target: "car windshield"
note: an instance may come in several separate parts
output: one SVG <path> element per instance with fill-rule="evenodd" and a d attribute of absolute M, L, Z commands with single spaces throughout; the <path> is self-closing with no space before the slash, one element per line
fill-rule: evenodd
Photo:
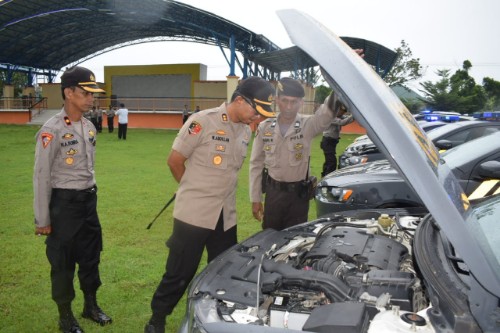
<path fill-rule="evenodd" d="M 497 245 L 500 244 L 500 194 L 488 198 L 474 206 L 466 220 L 466 223 L 471 233 L 478 241 L 485 257 L 492 267 L 494 272 L 500 277 L 500 246 Z"/>

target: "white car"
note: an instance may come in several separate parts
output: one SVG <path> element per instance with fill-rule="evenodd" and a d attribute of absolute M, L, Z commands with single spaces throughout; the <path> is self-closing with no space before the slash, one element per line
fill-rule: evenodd
<path fill-rule="evenodd" d="M 215 259 L 193 280 L 188 293 L 188 305 L 181 332 L 237 333 L 242 332 L 284 333 L 289 332 L 375 333 L 432 332 L 500 332 L 500 195 L 494 195 L 473 204 L 468 200 L 448 166 L 440 162 L 438 150 L 398 98 L 366 63 L 334 34 L 312 18 L 296 10 L 283 10 L 278 13 L 293 42 L 319 63 L 328 82 L 392 164 L 420 196 L 430 214 L 397 209 L 351 211 L 308 222 L 280 231 L 267 229 L 232 247 Z"/>

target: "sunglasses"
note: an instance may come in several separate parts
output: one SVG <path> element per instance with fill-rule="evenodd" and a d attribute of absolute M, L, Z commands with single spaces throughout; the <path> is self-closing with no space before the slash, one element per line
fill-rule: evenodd
<path fill-rule="evenodd" d="M 252 108 L 254 111 L 255 115 L 260 115 L 260 114 L 256 109 L 256 103 L 252 101 L 246 97 L 240 94 L 237 95 L 239 96 L 245 100 Z"/>

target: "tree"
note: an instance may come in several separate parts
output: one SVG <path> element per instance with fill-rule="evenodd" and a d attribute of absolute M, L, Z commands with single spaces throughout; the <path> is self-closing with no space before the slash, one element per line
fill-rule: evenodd
<path fill-rule="evenodd" d="M 500 109 L 500 82 L 488 77 L 484 77 L 486 78 L 483 78 L 483 87 L 487 95 L 488 100 L 487 101 L 485 107 L 485 109 L 490 110 L 496 110 Z"/>
<path fill-rule="evenodd" d="M 28 81 L 27 76 L 25 73 L 14 71 L 11 75 L 10 81 L 11 83 L 14 87 L 14 97 L 21 97 L 23 89 L 27 84 Z M 8 83 L 8 72 L 5 68 L 5 70 L 0 70 L 0 97 L 3 97 L 3 88 L 7 81 Z"/>
<path fill-rule="evenodd" d="M 406 83 L 412 81 L 419 79 L 423 76 L 422 69 L 419 58 L 412 58 L 412 52 L 410 49 L 408 44 L 403 40 L 401 42 L 401 46 L 395 49 L 397 54 L 397 58 L 393 66 L 389 72 L 384 78 L 384 81 L 390 86 L 400 85 L 406 88 Z"/>
<path fill-rule="evenodd" d="M 429 105 L 433 110 L 454 111 L 461 113 L 473 113 L 481 110 L 485 107 L 488 97 L 485 90 L 481 85 L 477 85 L 474 79 L 469 75 L 469 71 L 472 66 L 471 62 L 467 60 L 463 62 L 462 69 L 457 70 L 450 78 L 450 70 L 447 69 L 439 70 L 435 73 L 442 79 L 435 83 L 428 81 L 421 83 L 422 91 L 427 99 Z"/>
<path fill-rule="evenodd" d="M 326 98 L 332 91 L 332 89 L 326 86 L 322 85 L 315 87 L 315 102 L 319 104 L 322 104 Z"/>

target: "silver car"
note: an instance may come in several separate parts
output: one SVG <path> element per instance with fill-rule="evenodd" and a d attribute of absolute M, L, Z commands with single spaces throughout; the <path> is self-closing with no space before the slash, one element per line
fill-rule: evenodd
<path fill-rule="evenodd" d="M 376 144 L 388 157 L 390 162 L 421 197 L 430 214 L 410 210 L 392 209 L 352 211 L 308 222 L 280 231 L 267 229 L 232 247 L 215 259 L 193 280 L 188 293 L 188 306 L 180 332 L 264 332 L 268 333 L 295 332 L 499 332 L 500 325 L 500 195 L 494 195 L 472 205 L 447 165 L 441 164 L 437 149 L 402 103 L 372 69 L 339 38 L 311 17 L 296 10 L 283 10 L 278 13 L 293 42 L 319 63 L 327 80 Z"/>

